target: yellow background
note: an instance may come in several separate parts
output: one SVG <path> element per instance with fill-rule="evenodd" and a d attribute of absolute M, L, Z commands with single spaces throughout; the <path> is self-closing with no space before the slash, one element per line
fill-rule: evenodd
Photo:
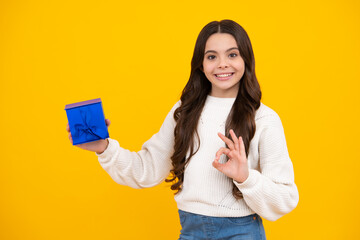
<path fill-rule="evenodd" d="M 100 166 L 95 155 L 72 146 L 69 142 L 65 128 L 67 120 L 64 108 L 66 104 L 97 98 L 102 98 L 105 116 L 113 122 L 109 129 L 110 136 L 118 140 L 122 146 L 135 151 L 159 129 L 167 113 L 178 99 L 189 77 L 191 57 L 196 38 L 202 27 L 212 20 L 233 19 L 246 29 L 252 42 L 255 55 L 257 76 L 263 92 L 263 102 L 279 113 L 284 126 L 289 152 L 294 165 L 296 182 L 300 193 L 300 203 L 294 211 L 274 222 L 264 221 L 267 236 L 269 240 L 292 239 L 360 239 L 359 224 L 360 206 L 359 180 L 360 162 L 359 146 L 360 26 L 360 2 L 355 0 L 305 1 L 126 1 L 59 1 L 12 1 L 1 0 L 0 5 L 0 115 L 1 137 L 0 186 L 0 239 L 8 240 L 21 239 L 178 239 L 180 225 L 173 193 L 165 183 L 150 189 L 137 190 L 116 184 Z"/>

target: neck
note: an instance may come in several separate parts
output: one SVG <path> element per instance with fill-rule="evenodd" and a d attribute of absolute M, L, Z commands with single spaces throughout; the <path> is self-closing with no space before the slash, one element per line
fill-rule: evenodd
<path fill-rule="evenodd" d="M 211 90 L 209 95 L 213 97 L 224 98 L 236 98 L 238 93 L 238 89 L 235 91 L 214 91 L 213 89 Z"/>

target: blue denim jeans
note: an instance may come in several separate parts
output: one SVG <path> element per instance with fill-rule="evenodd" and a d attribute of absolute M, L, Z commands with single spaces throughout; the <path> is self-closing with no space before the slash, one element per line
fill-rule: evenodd
<path fill-rule="evenodd" d="M 185 211 L 179 210 L 180 221 L 182 228 L 179 240 L 265 240 L 266 238 L 264 229 L 261 217 L 256 214 L 251 215 L 243 217 L 212 217 L 190 213 Z"/>

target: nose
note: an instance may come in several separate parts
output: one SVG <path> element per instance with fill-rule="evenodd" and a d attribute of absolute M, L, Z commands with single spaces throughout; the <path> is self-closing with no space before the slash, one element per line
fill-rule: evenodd
<path fill-rule="evenodd" d="M 220 57 L 219 62 L 218 68 L 223 69 L 230 67 L 229 66 L 229 65 L 226 58 L 221 58 Z"/>

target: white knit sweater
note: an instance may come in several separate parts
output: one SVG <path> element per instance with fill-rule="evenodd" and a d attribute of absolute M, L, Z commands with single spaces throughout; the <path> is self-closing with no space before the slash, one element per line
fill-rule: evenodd
<path fill-rule="evenodd" d="M 288 153 L 283 127 L 279 116 L 271 109 L 262 103 L 255 116 L 256 126 L 256 132 L 250 144 L 248 157 L 249 175 L 246 181 L 240 184 L 234 181 L 213 167 L 212 163 L 219 148 L 225 146 L 224 142 L 218 137 L 217 132 L 225 133 L 225 121 L 236 98 L 220 98 L 208 96 L 198 124 L 198 131 L 200 138 L 200 148 L 190 161 L 185 170 L 183 190 L 174 197 L 180 210 L 209 216 L 224 217 L 234 217 L 245 216 L 255 213 L 266 219 L 274 221 L 295 208 L 299 199 L 298 191 L 294 181 L 293 166 Z M 132 152 L 122 148 L 116 140 L 110 139 L 108 147 L 102 154 L 97 154 L 100 164 L 117 183 L 135 188 L 151 187 L 160 183 L 168 176 L 172 166 L 170 158 L 173 154 L 175 121 L 173 117 L 174 110 L 181 104 L 179 100 L 168 114 L 159 131 L 143 144 L 142 149 L 138 152 Z M 243 194 L 243 199 L 237 200 L 232 196 L 232 185 L 233 181 Z M 220 161 L 225 161 L 224 155 Z"/>

